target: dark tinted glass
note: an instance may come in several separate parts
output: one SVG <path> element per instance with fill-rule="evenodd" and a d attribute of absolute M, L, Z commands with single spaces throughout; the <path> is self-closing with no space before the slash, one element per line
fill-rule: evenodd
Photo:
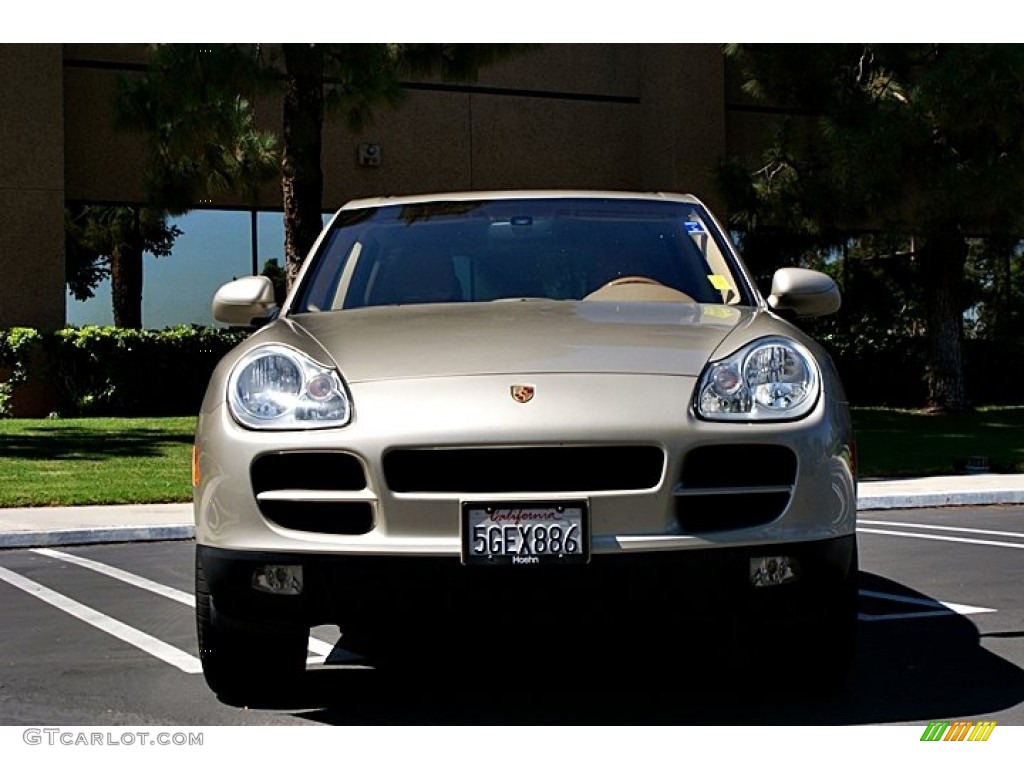
<path fill-rule="evenodd" d="M 611 281 L 639 277 L 681 293 L 684 300 L 713 304 L 749 302 L 722 237 L 700 206 L 680 202 L 583 198 L 579 199 L 516 199 L 464 202 L 445 201 L 345 211 L 334 224 L 307 276 L 293 311 L 320 311 L 400 304 L 474 302 L 514 299 L 583 300 Z"/>

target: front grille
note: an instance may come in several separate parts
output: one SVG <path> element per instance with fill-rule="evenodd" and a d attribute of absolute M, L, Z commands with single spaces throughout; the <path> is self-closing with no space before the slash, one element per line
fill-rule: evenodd
<path fill-rule="evenodd" d="M 654 446 L 578 446 L 574 447 L 538 447 L 447 449 L 395 449 L 384 456 L 383 464 L 386 481 L 391 490 L 400 493 L 553 493 L 651 489 L 660 484 L 665 459 L 662 449 Z"/>
<path fill-rule="evenodd" d="M 795 453 L 787 446 L 751 444 L 700 446 L 688 452 L 685 458 L 682 471 L 682 486 L 689 489 L 708 488 L 744 488 L 777 485 L 791 486 L 795 483 L 797 463 Z"/>
<path fill-rule="evenodd" d="M 789 447 L 774 445 L 739 445 L 704 446 L 692 450 L 685 456 L 680 483 L 676 490 L 675 512 L 677 521 L 683 532 L 696 534 L 752 527 L 768 524 L 782 515 L 788 505 L 796 482 L 797 462 L 795 453 Z"/>
<path fill-rule="evenodd" d="M 264 500 L 259 502 L 260 511 L 266 519 L 281 527 L 300 531 L 344 535 L 363 535 L 374 528 L 373 509 L 369 502 L 335 502 L 280 500 Z"/>
<path fill-rule="evenodd" d="M 297 451 L 268 454 L 257 457 L 250 466 L 250 478 L 261 514 L 269 521 L 281 527 L 301 531 L 331 534 L 363 535 L 375 528 L 373 504 L 365 498 L 366 478 L 361 462 L 351 454 L 327 451 L 311 452 Z"/>
<path fill-rule="evenodd" d="M 257 457 L 251 465 L 250 474 L 254 493 L 259 494 L 267 491 L 288 490 L 318 490 L 356 491 L 366 488 L 366 480 L 362 465 L 355 456 L 341 452 L 309 452 L 298 451 L 267 454 Z"/>

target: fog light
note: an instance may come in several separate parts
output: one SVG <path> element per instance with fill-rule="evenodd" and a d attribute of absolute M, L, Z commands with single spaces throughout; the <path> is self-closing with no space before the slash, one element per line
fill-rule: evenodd
<path fill-rule="evenodd" d="M 252 585 L 255 590 L 278 595 L 300 595 L 303 589 L 303 573 L 301 565 L 264 565 L 256 568 L 253 574 Z"/>
<path fill-rule="evenodd" d="M 799 564 L 795 559 L 787 556 L 771 556 L 765 557 L 751 558 L 749 572 L 751 586 L 760 587 L 776 586 L 797 580 L 799 576 Z"/>

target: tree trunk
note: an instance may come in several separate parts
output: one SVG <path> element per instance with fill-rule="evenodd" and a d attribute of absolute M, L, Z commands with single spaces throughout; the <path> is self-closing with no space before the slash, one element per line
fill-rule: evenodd
<path fill-rule="evenodd" d="M 283 195 L 285 239 L 285 264 L 288 286 L 292 285 L 301 265 L 323 227 L 322 218 L 323 177 L 321 167 L 321 153 L 324 104 L 323 85 L 324 66 L 322 48 L 312 44 L 283 44 L 286 77 L 283 113 L 282 189 Z"/>
<path fill-rule="evenodd" d="M 918 263 L 918 269 L 924 294 L 928 338 L 926 378 L 928 408 L 937 411 L 959 413 L 968 409 L 963 369 L 962 341 L 963 329 L 963 285 L 967 254 L 967 246 L 963 235 L 955 225 L 941 224 L 930 231 Z"/>
<path fill-rule="evenodd" d="M 142 325 L 143 255 L 143 250 L 139 228 L 139 210 L 134 208 L 133 215 L 134 223 L 133 232 L 125 238 L 125 242 L 112 248 L 110 259 L 113 319 L 115 327 L 141 329 Z"/>

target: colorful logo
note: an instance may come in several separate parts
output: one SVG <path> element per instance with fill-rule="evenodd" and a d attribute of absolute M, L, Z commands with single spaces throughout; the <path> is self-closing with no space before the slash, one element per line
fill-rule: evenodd
<path fill-rule="evenodd" d="M 519 403 L 526 403 L 532 400 L 535 394 L 535 388 L 531 385 L 513 385 L 511 388 L 511 395 L 514 400 Z"/>
<path fill-rule="evenodd" d="M 993 721 L 980 721 L 976 723 L 969 721 L 932 721 L 928 725 L 921 737 L 920 741 L 987 741 L 997 723 Z"/>

